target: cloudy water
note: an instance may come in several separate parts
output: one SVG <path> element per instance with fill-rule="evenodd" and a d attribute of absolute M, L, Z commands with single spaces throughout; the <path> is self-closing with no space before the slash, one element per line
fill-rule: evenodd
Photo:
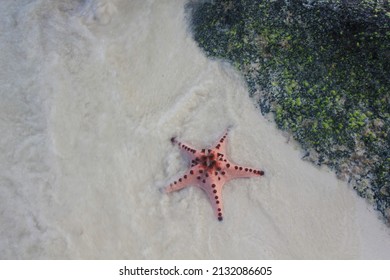
<path fill-rule="evenodd" d="M 275 124 L 262 117 L 259 110 L 249 97 L 242 77 L 228 64 L 207 59 L 190 36 L 184 1 L 135 1 L 73 0 L 59 1 L 39 0 L 27 1 L 2 0 L 0 7 L 0 259 L 45 259 L 49 258 L 136 259 L 243 259 L 266 258 L 278 259 L 315 258 L 390 258 L 390 233 L 365 201 L 327 169 L 321 169 L 301 160 L 302 154 L 298 147 L 275 128 Z M 229 126 L 228 153 L 233 162 L 265 170 L 265 177 L 233 180 L 224 186 L 224 221 L 217 222 L 205 192 L 193 186 L 167 195 L 162 189 L 186 170 L 187 162 L 170 140 L 174 136 L 199 148 L 210 146 L 221 136 Z"/>

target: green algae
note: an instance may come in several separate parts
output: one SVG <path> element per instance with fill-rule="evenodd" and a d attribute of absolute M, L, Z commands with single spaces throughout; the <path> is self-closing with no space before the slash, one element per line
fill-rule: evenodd
<path fill-rule="evenodd" d="M 326 164 L 335 170 L 339 177 L 347 179 L 362 197 L 366 197 L 389 221 L 390 193 L 390 146 L 389 142 L 390 114 L 390 22 L 388 5 L 374 1 L 363 1 L 358 5 L 348 5 L 343 1 L 286 1 L 220 0 L 200 4 L 193 9 L 192 16 L 194 38 L 209 56 L 231 61 L 234 66 L 242 72 L 248 84 L 250 95 L 255 96 L 263 114 L 273 113 L 277 124 L 280 128 L 290 132 L 307 152 L 306 157 L 318 165 Z"/>

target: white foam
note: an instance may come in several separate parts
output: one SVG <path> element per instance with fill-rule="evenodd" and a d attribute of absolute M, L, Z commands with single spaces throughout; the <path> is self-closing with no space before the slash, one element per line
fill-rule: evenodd
<path fill-rule="evenodd" d="M 334 258 L 390 258 L 389 230 L 378 220 L 376 213 L 343 182 L 337 180 L 333 173 L 302 161 L 299 149 L 283 137 L 273 124 L 264 119 L 249 97 L 243 79 L 227 64 L 206 59 L 189 34 L 184 12 L 184 1 L 57 1 L 39 0 L 25 3 L 8 0 L 0 3 L 0 134 L 0 225 L 0 258 L 223 258 L 274 258 L 278 259 L 303 258 L 325 259 Z M 233 180 L 224 187 L 225 220 L 220 224 L 215 218 L 206 195 L 199 189 L 193 187 L 168 195 L 159 190 L 186 169 L 186 163 L 176 148 L 171 145 L 170 138 L 176 136 L 198 147 L 211 145 L 228 126 L 232 126 L 228 147 L 232 161 L 266 170 L 265 178 Z"/>

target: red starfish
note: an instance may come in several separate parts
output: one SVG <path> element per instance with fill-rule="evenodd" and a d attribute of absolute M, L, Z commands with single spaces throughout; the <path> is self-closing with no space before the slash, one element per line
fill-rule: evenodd
<path fill-rule="evenodd" d="M 178 141 L 174 137 L 171 140 L 173 144 L 178 144 L 179 148 L 186 153 L 190 160 L 191 166 L 183 176 L 169 185 L 166 189 L 167 193 L 179 190 L 190 185 L 195 185 L 202 188 L 208 195 L 215 213 L 219 221 L 222 221 L 223 217 L 223 206 L 221 194 L 223 185 L 230 180 L 241 177 L 256 177 L 264 175 L 264 171 L 254 169 L 237 165 L 228 160 L 226 156 L 226 139 L 228 132 L 226 132 L 222 138 L 218 141 L 213 149 L 207 149 L 197 150 L 188 145 Z"/>

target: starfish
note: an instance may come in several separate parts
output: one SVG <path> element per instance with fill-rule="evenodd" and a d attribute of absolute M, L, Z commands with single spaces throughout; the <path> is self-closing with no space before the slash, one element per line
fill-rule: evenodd
<path fill-rule="evenodd" d="M 179 141 L 174 136 L 171 140 L 172 144 L 177 144 L 182 151 L 187 155 L 190 161 L 190 166 L 183 176 L 170 184 L 165 191 L 168 193 L 182 189 L 190 185 L 194 185 L 203 189 L 208 195 L 216 216 L 220 222 L 223 220 L 223 215 L 222 188 L 226 182 L 232 179 L 246 177 L 258 177 L 264 175 L 264 171 L 238 165 L 231 162 L 226 155 L 226 147 L 228 131 L 227 130 L 224 134 L 212 149 L 203 149 L 199 150 L 192 147 Z"/>

